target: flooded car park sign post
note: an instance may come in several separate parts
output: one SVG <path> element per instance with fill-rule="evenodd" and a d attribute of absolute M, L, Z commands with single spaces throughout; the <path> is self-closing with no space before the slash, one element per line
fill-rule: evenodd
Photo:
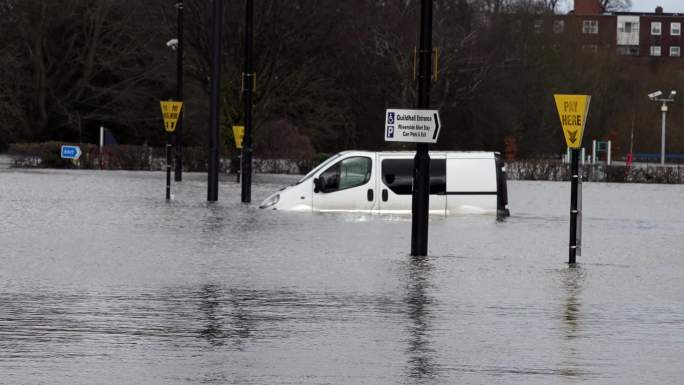
<path fill-rule="evenodd" d="M 579 167 L 579 160 L 580 150 L 591 98 L 589 95 L 562 95 L 556 94 L 554 97 L 567 146 L 571 149 L 571 200 L 570 225 L 569 264 L 576 264 L 576 255 L 581 255 L 581 229 L 582 225 L 581 182 L 581 175 Z"/>
<path fill-rule="evenodd" d="M 245 134 L 245 127 L 241 125 L 233 125 L 232 128 L 234 139 L 236 149 L 241 150 L 243 149 L 243 141 Z M 237 173 L 237 182 L 241 184 L 242 162 L 242 153 L 238 156 L 240 161 L 240 165 L 239 169 Z"/>
<path fill-rule="evenodd" d="M 430 143 L 436 143 L 439 133 L 439 114 L 435 110 L 430 110 L 430 91 L 431 83 L 437 74 L 432 65 L 434 52 L 432 42 L 432 24 L 433 0 L 421 0 L 421 8 L 419 48 L 414 56 L 414 60 L 418 58 L 417 87 L 417 105 L 415 110 L 388 110 L 386 114 L 385 141 L 417 142 L 413 168 L 412 216 L 411 256 L 427 256 L 429 207 L 430 160 L 428 149 Z"/>
<path fill-rule="evenodd" d="M 169 137 L 166 144 L 166 200 L 170 200 L 170 186 L 171 164 L 172 160 L 171 155 L 171 145 L 170 136 L 175 132 L 182 108 L 184 102 L 166 101 L 162 101 L 160 102 L 163 118 L 165 131 L 169 133 Z"/>
<path fill-rule="evenodd" d="M 252 139 L 253 117 L 253 97 L 256 87 L 256 74 L 253 67 L 253 47 L 254 13 L 253 0 L 245 0 L 244 46 L 245 48 L 244 67 L 244 71 L 242 75 L 242 91 L 244 103 L 244 139 L 242 144 L 240 168 L 241 186 L 241 203 L 250 203 L 252 192 L 252 170 L 253 146 Z"/>

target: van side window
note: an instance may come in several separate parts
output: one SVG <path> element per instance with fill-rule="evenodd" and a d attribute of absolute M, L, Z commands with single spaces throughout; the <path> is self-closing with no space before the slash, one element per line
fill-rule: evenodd
<path fill-rule="evenodd" d="M 384 159 L 381 164 L 382 172 L 382 182 L 397 195 L 411 195 L 413 190 L 413 159 Z M 432 159 L 430 162 L 430 194 L 445 194 L 446 190 L 446 159 Z"/>
<path fill-rule="evenodd" d="M 320 174 L 319 178 L 322 186 L 322 192 L 327 193 L 343 190 L 364 185 L 370 180 L 372 165 L 371 159 L 366 157 L 351 157 L 338 162 Z"/>

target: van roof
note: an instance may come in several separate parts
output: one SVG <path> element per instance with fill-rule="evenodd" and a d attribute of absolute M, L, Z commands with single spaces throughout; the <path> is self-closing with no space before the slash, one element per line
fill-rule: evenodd
<path fill-rule="evenodd" d="M 446 156 L 446 158 L 479 159 L 493 159 L 499 152 L 483 151 L 429 151 L 430 156 Z M 347 150 L 339 153 L 340 155 L 344 155 L 352 153 L 369 155 L 374 154 L 389 154 L 404 157 L 414 156 L 417 152 L 413 151 L 374 151 L 352 150 Z"/>

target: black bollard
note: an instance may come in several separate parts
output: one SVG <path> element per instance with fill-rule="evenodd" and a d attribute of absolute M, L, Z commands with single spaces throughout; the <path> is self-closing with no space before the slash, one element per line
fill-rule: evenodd
<path fill-rule="evenodd" d="M 578 204 L 579 200 L 578 198 L 579 182 L 580 178 L 579 171 L 579 163 L 580 149 L 571 149 L 571 199 L 570 222 L 569 262 L 572 265 L 576 263 L 576 257 L 578 253 L 578 224 L 579 211 Z"/>
<path fill-rule="evenodd" d="M 166 201 L 170 200 L 171 180 L 171 161 L 172 163 L 171 148 L 170 139 L 167 139 L 166 150 Z"/>

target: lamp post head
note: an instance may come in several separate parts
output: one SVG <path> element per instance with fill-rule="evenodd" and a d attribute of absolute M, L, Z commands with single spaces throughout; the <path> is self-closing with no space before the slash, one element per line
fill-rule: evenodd
<path fill-rule="evenodd" d="M 670 99 L 674 99 L 677 94 L 677 91 L 673 90 L 670 93 L 669 97 Z"/>
<path fill-rule="evenodd" d="M 661 91 L 655 91 L 655 92 L 648 94 L 648 96 L 651 100 L 655 100 L 655 99 L 663 94 L 663 92 Z"/>
<path fill-rule="evenodd" d="M 166 46 L 172 49 L 172 50 L 176 50 L 178 46 L 178 39 L 176 38 L 174 38 L 166 42 Z"/>

